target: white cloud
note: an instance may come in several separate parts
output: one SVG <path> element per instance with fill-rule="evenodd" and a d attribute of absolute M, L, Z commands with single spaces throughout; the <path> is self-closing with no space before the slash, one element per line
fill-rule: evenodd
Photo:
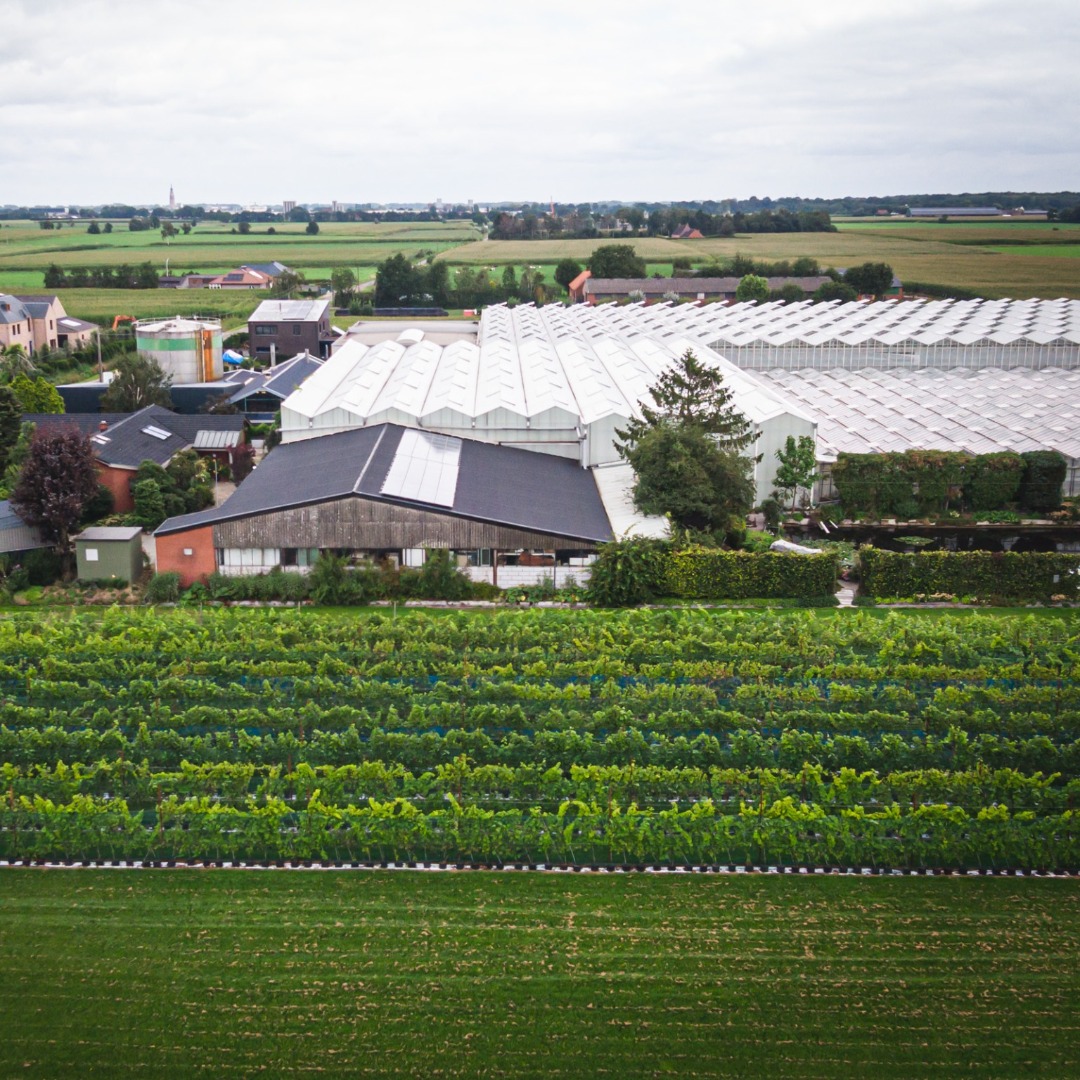
<path fill-rule="evenodd" d="M 1014 187 L 1054 190 L 1076 185 L 1080 152 L 1068 115 L 1079 89 L 1080 25 L 1068 0 L 1038 0 L 1023 7 L 997 0 L 912 0 L 901 8 L 776 0 L 766 8 L 690 0 L 666 10 L 653 2 L 523 5 L 481 0 L 469 6 L 404 0 L 396 5 L 272 0 L 256 5 L 234 0 L 11 0 L 3 5 L 5 46 L 0 57 L 0 202 L 26 203 L 164 200 L 170 182 L 188 200 L 342 200 L 688 198 L 786 194 L 825 195 Z"/>

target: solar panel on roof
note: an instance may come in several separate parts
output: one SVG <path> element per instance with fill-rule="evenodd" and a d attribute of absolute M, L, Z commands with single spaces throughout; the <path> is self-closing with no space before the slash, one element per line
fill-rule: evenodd
<path fill-rule="evenodd" d="M 445 506 L 452 506 L 456 495 L 462 441 L 456 438 L 407 428 L 403 433 L 392 463 L 381 489 L 382 494 Z"/>

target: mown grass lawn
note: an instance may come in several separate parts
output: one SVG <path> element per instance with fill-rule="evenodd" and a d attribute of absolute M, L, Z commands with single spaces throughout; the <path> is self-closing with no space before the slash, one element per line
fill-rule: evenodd
<path fill-rule="evenodd" d="M 214 1076 L 309 1073 L 390 1077 L 925 1076 L 1075 1076 L 1080 982 L 1080 892 L 1075 881 L 991 879 L 825 879 L 488 874 L 194 871 L 164 872 L 8 870 L 0 873 L 1 1073 L 5 1076 Z"/>

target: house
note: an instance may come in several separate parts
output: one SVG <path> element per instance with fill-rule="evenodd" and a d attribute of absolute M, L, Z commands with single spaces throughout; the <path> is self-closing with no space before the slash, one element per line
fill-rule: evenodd
<path fill-rule="evenodd" d="M 178 571 L 185 586 L 215 572 L 237 575 L 260 573 L 278 567 L 307 568 L 325 550 L 418 565 L 426 548 L 446 548 L 491 580 L 499 577 L 505 586 L 509 572 L 501 567 L 498 552 L 547 552 L 549 571 L 580 562 L 614 534 L 593 472 L 563 458 L 389 424 L 379 424 L 275 448 L 225 503 L 215 508 L 167 519 L 155 532 L 158 572 Z"/>
<path fill-rule="evenodd" d="M 703 235 L 700 230 L 691 227 L 687 224 L 685 224 L 678 229 L 670 234 L 670 238 L 675 239 L 704 239 Z"/>
<path fill-rule="evenodd" d="M 130 482 L 140 465 L 148 460 L 164 466 L 180 451 L 190 448 L 224 463 L 231 462 L 232 451 L 243 441 L 244 419 L 241 415 L 181 415 L 157 405 L 150 405 L 134 413 L 26 414 L 22 419 L 41 428 L 73 426 L 88 436 L 97 461 L 100 482 L 113 494 L 115 512 L 125 512 L 134 508 Z"/>
<path fill-rule="evenodd" d="M 250 354 L 252 358 L 272 365 L 303 352 L 326 359 L 337 336 L 331 329 L 329 311 L 331 298 L 311 300 L 268 300 L 261 302 L 248 320 Z"/>
<path fill-rule="evenodd" d="M 211 290 L 247 290 L 252 291 L 268 288 L 273 285 L 273 278 L 269 275 L 247 267 L 242 268 L 211 278 L 206 287 Z"/>
<path fill-rule="evenodd" d="M 584 290 L 586 282 L 590 279 L 592 275 L 590 270 L 584 269 L 569 283 L 568 288 L 569 299 L 571 303 L 578 303 L 583 302 L 585 298 L 585 294 Z"/>
<path fill-rule="evenodd" d="M 228 404 L 235 406 L 249 421 L 264 422 L 272 421 L 280 409 L 282 401 L 290 395 L 305 379 L 323 366 L 323 360 L 304 351 L 293 358 L 262 372 L 243 369 L 232 371 L 225 376 L 223 382 L 236 389 L 228 399 Z"/>
<path fill-rule="evenodd" d="M 632 297 L 652 303 L 671 298 L 700 302 L 734 302 L 741 278 L 731 276 L 714 278 L 691 278 L 600 279 L 591 277 L 583 283 L 581 290 L 582 299 L 589 304 L 626 301 Z M 823 284 L 831 279 L 823 275 L 802 277 L 772 277 L 767 279 L 770 290 L 778 290 L 789 284 L 797 285 L 809 297 Z"/>
<path fill-rule="evenodd" d="M 97 325 L 67 315 L 58 295 L 34 296 L 16 296 L 0 294 L 0 348 L 12 345 L 20 345 L 31 355 L 42 350 L 72 349 L 84 346 L 92 340 Z"/>
<path fill-rule="evenodd" d="M 0 349 L 15 345 L 20 346 L 29 354 L 34 350 L 32 317 L 24 302 L 12 295 L 0 294 Z"/>
<path fill-rule="evenodd" d="M 45 349 L 54 350 L 60 348 L 58 322 L 67 315 L 58 296 L 54 294 L 47 296 L 19 296 L 15 298 L 21 301 L 30 315 L 32 326 L 32 352 Z"/>

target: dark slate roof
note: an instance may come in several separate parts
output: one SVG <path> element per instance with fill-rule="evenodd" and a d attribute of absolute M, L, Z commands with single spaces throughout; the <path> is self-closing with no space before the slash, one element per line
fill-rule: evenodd
<path fill-rule="evenodd" d="M 381 491 L 405 429 L 397 425 L 382 424 L 282 445 L 273 450 L 222 506 L 168 519 L 156 531 L 162 535 L 201 526 L 356 496 L 587 542 L 609 541 L 613 534 L 592 473 L 569 459 L 473 440 L 461 440 L 458 478 L 453 504 L 449 506 L 384 495 Z"/>
<path fill-rule="evenodd" d="M 0 294 L 0 323 L 11 324 L 29 319 L 30 315 L 24 303 L 16 297 L 5 294 Z"/>
<path fill-rule="evenodd" d="M 52 303 L 48 300 L 26 299 L 20 298 L 23 304 L 26 309 L 34 319 L 42 319 L 47 316 Z"/>
<path fill-rule="evenodd" d="M 175 412 L 180 415 L 199 414 L 207 405 L 236 388 L 222 382 L 175 384 L 170 387 L 170 394 Z M 100 407 L 100 399 L 108 387 L 108 383 L 96 382 L 59 385 L 57 389 L 63 400 L 68 414 L 92 412 Z"/>
<path fill-rule="evenodd" d="M 208 414 L 182 415 L 152 404 L 134 413 L 122 414 L 91 413 L 87 414 L 27 414 L 22 420 L 36 423 L 40 427 L 73 425 L 90 437 L 95 456 L 106 465 L 136 469 L 145 459 L 164 465 L 179 451 L 192 446 L 199 431 L 239 431 L 243 429 L 244 417 L 237 415 L 216 415 Z M 146 432 L 148 426 L 169 432 L 169 437 L 162 439 Z M 105 430 L 99 429 L 102 421 L 108 422 Z"/>
<path fill-rule="evenodd" d="M 308 353 L 304 352 L 281 364 L 262 372 L 248 371 L 243 370 L 231 373 L 228 379 L 230 383 L 244 383 L 229 399 L 231 403 L 237 403 L 255 394 L 265 392 L 284 400 L 310 375 L 321 367 L 323 362 Z"/>

